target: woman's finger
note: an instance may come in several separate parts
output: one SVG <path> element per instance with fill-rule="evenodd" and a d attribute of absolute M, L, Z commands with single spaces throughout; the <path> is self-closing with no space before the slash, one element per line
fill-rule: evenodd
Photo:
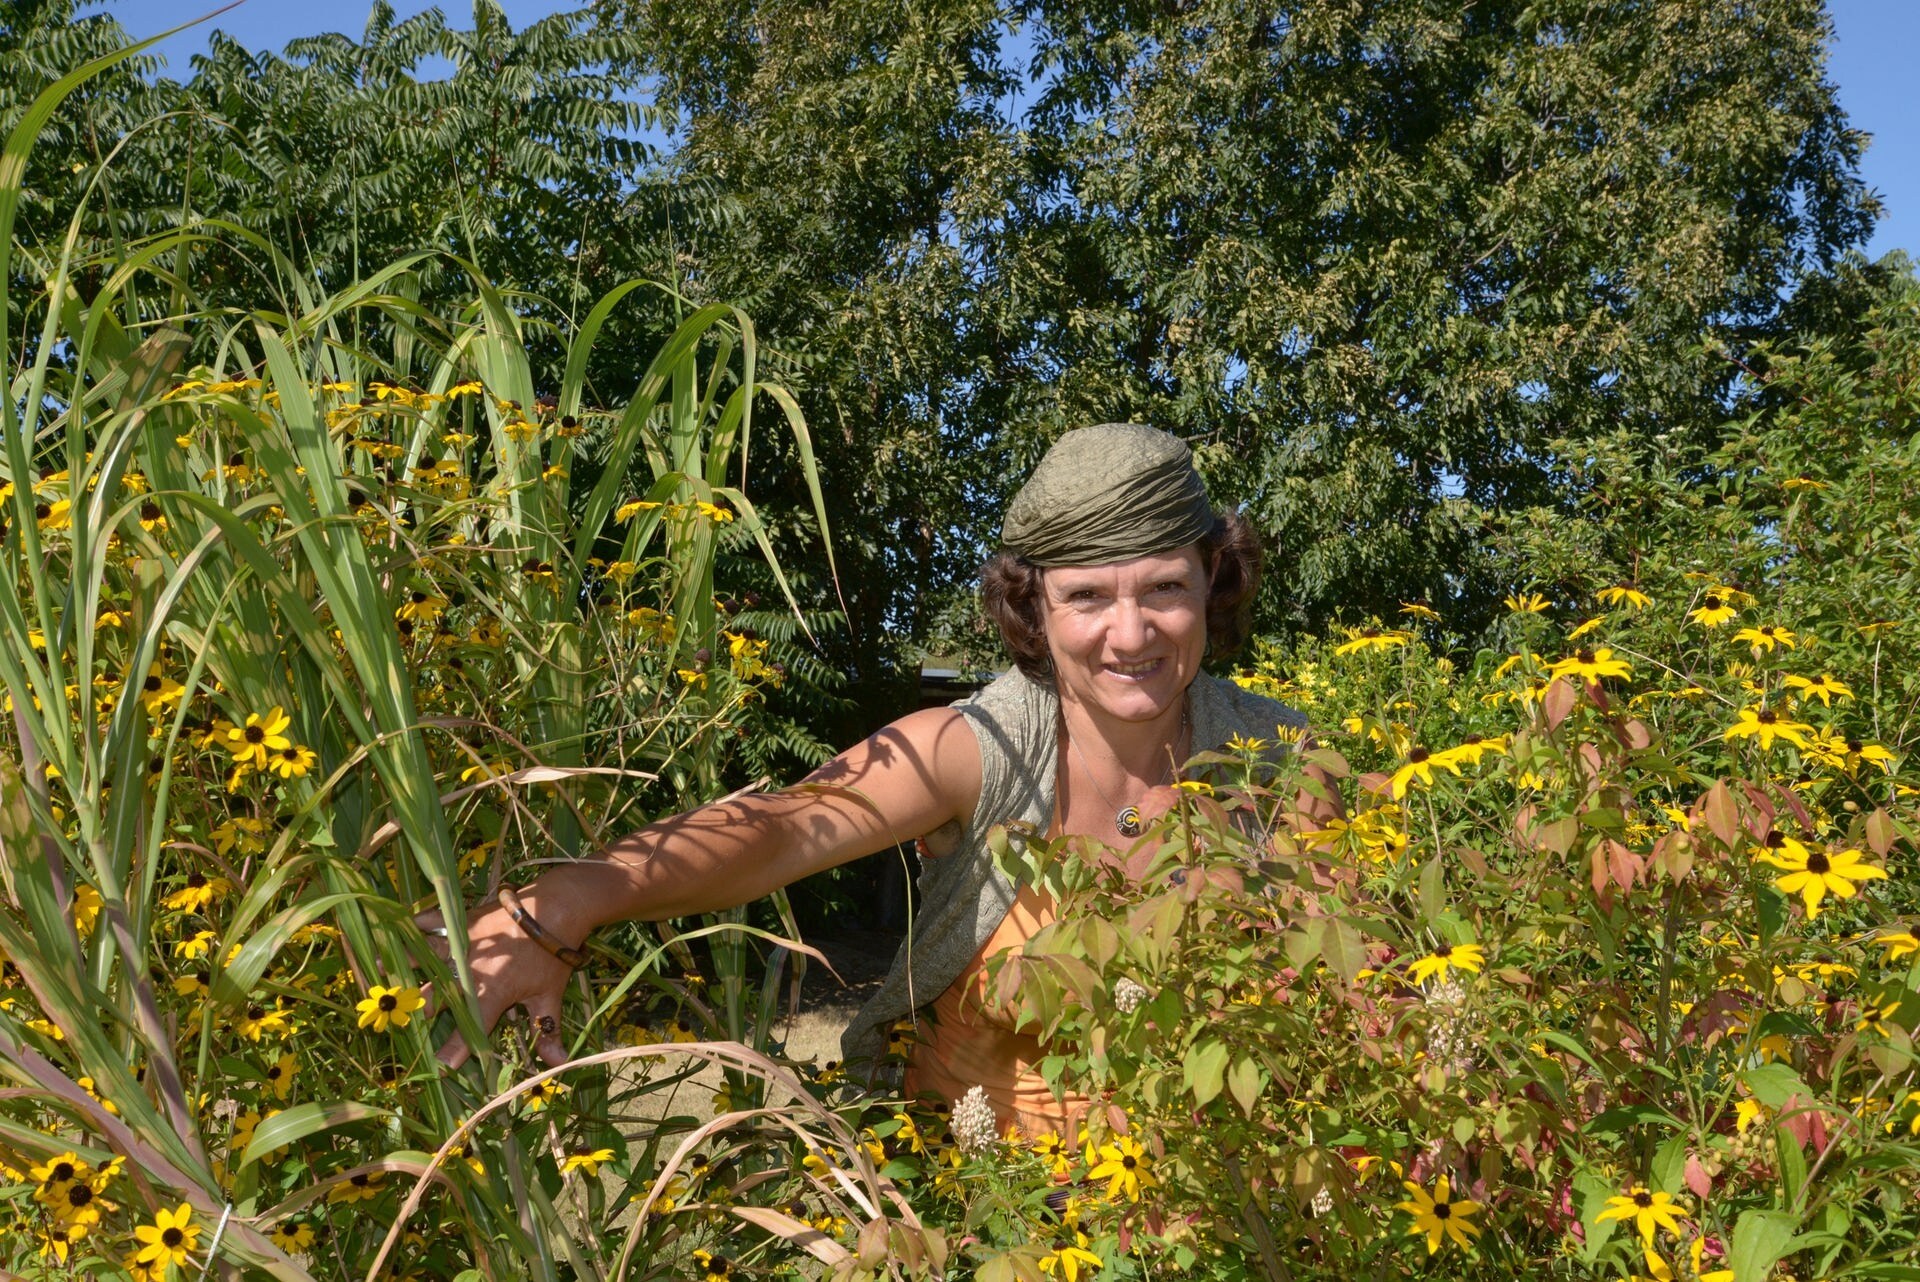
<path fill-rule="evenodd" d="M 561 995 L 559 991 L 548 990 L 527 997 L 522 1004 L 528 1015 L 533 1033 L 535 1050 L 549 1066 L 558 1066 L 567 1062 L 567 1054 L 560 1035 Z"/>

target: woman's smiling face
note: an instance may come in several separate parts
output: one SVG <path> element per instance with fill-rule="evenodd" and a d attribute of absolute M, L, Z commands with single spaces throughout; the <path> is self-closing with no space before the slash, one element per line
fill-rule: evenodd
<path fill-rule="evenodd" d="M 1044 623 L 1061 698 L 1081 703 L 1089 710 L 1130 722 L 1150 720 L 1176 706 L 1199 670 L 1205 652 L 1208 575 L 1197 544 L 1170 551 L 1098 566 L 1048 568 L 1043 575 Z"/>

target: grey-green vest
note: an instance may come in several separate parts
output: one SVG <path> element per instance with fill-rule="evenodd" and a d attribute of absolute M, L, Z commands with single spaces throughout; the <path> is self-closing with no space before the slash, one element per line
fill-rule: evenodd
<path fill-rule="evenodd" d="M 975 732 L 981 752 L 982 784 L 979 803 L 952 854 L 924 860 L 918 883 L 921 906 L 881 988 L 856 1014 L 842 1038 L 842 1055 L 849 1061 L 876 1060 L 883 1048 L 886 1028 L 932 1002 L 954 982 L 1003 920 L 1017 897 L 1017 888 L 995 866 L 985 838 L 993 827 L 1016 819 L 1044 832 L 1051 822 L 1055 802 L 1058 702 L 1054 689 L 1013 670 L 970 698 L 954 705 Z M 1196 753 L 1222 748 L 1233 735 L 1275 741 L 1278 728 L 1303 729 L 1306 719 L 1295 709 L 1203 673 L 1191 685 L 1192 745 Z"/>

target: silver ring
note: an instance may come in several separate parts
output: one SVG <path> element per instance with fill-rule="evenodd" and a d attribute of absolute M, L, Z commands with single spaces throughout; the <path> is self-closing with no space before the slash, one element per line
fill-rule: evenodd
<path fill-rule="evenodd" d="M 447 938 L 449 933 L 447 927 L 443 925 L 438 927 L 426 928 L 421 928 L 421 932 L 425 935 Z"/>

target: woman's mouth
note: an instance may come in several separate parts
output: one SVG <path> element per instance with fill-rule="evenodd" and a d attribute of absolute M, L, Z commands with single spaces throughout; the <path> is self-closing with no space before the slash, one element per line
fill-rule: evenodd
<path fill-rule="evenodd" d="M 1104 666 L 1108 674 L 1127 680 L 1140 680 L 1157 672 L 1164 664 L 1165 660 L 1158 659 L 1139 663 L 1119 664 L 1110 663 Z"/>

